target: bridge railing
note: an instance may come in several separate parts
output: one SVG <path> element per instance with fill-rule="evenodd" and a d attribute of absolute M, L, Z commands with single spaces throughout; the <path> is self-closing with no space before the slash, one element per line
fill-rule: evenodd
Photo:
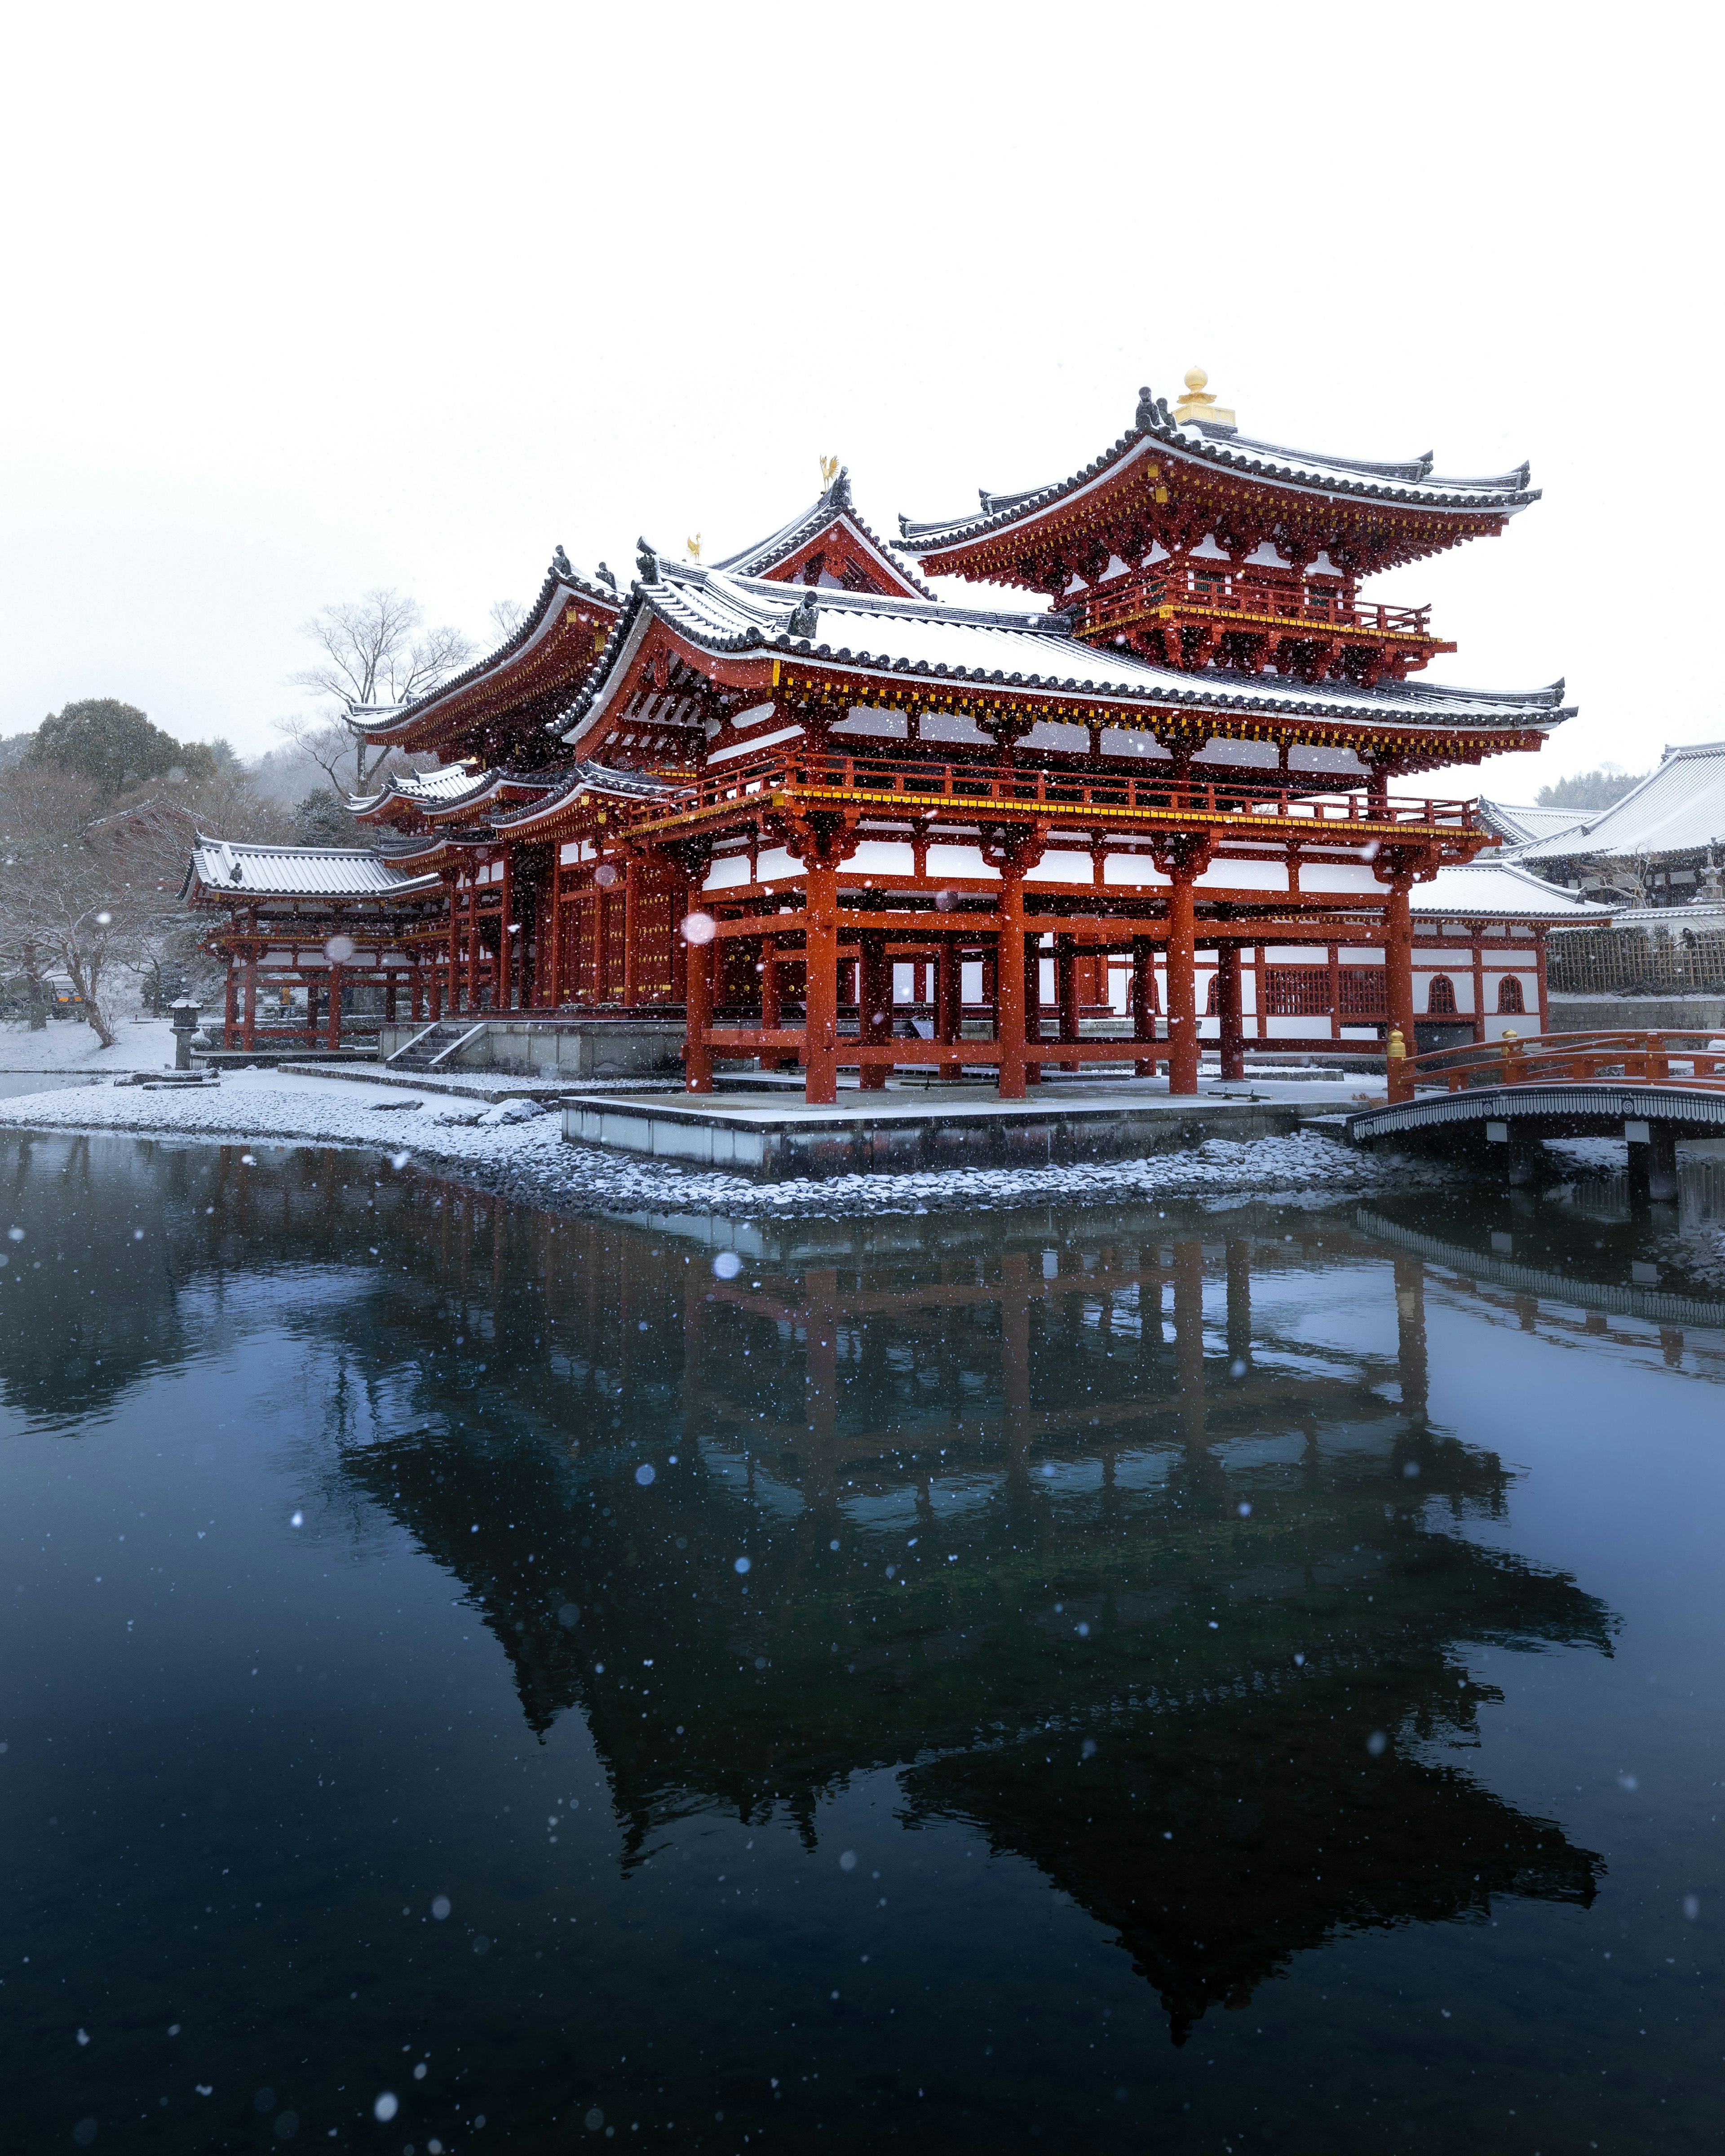
<path fill-rule="evenodd" d="M 1523 1040 L 1510 1032 L 1497 1041 L 1450 1048 L 1390 1061 L 1389 1099 L 1410 1101 L 1420 1091 L 1461 1091 L 1521 1085 L 1625 1081 L 1725 1091 L 1725 1034 L 1716 1029 L 1650 1029 L 1539 1034 Z"/>

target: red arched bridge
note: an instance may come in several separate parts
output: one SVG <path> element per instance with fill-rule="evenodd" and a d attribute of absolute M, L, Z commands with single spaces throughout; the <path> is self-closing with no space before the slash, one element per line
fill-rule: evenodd
<path fill-rule="evenodd" d="M 1356 1144 L 1389 1141 L 1503 1162 L 1512 1183 L 1531 1178 L 1540 1142 L 1546 1138 L 1604 1135 L 1629 1141 L 1631 1184 L 1655 1199 L 1676 1195 L 1675 1143 L 1685 1140 L 1725 1138 L 1725 1033 L 1662 1029 L 1548 1034 L 1397 1057 L 1392 1039 L 1388 1102 L 1349 1117 L 1349 1134 Z"/>

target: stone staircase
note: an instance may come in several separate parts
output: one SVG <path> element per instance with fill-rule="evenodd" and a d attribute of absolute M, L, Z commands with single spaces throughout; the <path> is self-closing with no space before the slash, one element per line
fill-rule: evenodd
<path fill-rule="evenodd" d="M 465 1016 L 431 1024 L 387 1059 L 386 1067 L 396 1071 L 430 1072 L 443 1068 L 465 1043 L 484 1034 L 486 1020 Z"/>

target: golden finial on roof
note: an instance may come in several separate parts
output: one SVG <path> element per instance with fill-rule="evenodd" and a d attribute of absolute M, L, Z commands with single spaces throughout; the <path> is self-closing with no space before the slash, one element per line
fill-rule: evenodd
<path fill-rule="evenodd" d="M 1173 416 L 1178 423 L 1199 422 L 1232 428 L 1236 424 L 1234 410 L 1219 407 L 1214 395 L 1207 392 L 1208 375 L 1201 367 L 1189 368 L 1184 377 L 1185 393 L 1175 407 Z"/>
<path fill-rule="evenodd" d="M 839 459 L 837 455 L 829 456 L 822 454 L 819 459 L 824 489 L 830 486 L 837 476 L 839 470 Z"/>
<path fill-rule="evenodd" d="M 701 556 L 701 535 L 698 532 L 686 538 L 685 543 L 690 557 L 698 562 Z"/>

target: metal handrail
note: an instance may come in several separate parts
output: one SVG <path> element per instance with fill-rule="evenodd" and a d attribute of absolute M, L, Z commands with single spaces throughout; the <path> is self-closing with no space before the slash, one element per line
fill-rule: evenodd
<path fill-rule="evenodd" d="M 423 1028 L 385 1059 L 386 1065 L 392 1064 L 432 1033 L 441 1021 L 434 1021 Z"/>

